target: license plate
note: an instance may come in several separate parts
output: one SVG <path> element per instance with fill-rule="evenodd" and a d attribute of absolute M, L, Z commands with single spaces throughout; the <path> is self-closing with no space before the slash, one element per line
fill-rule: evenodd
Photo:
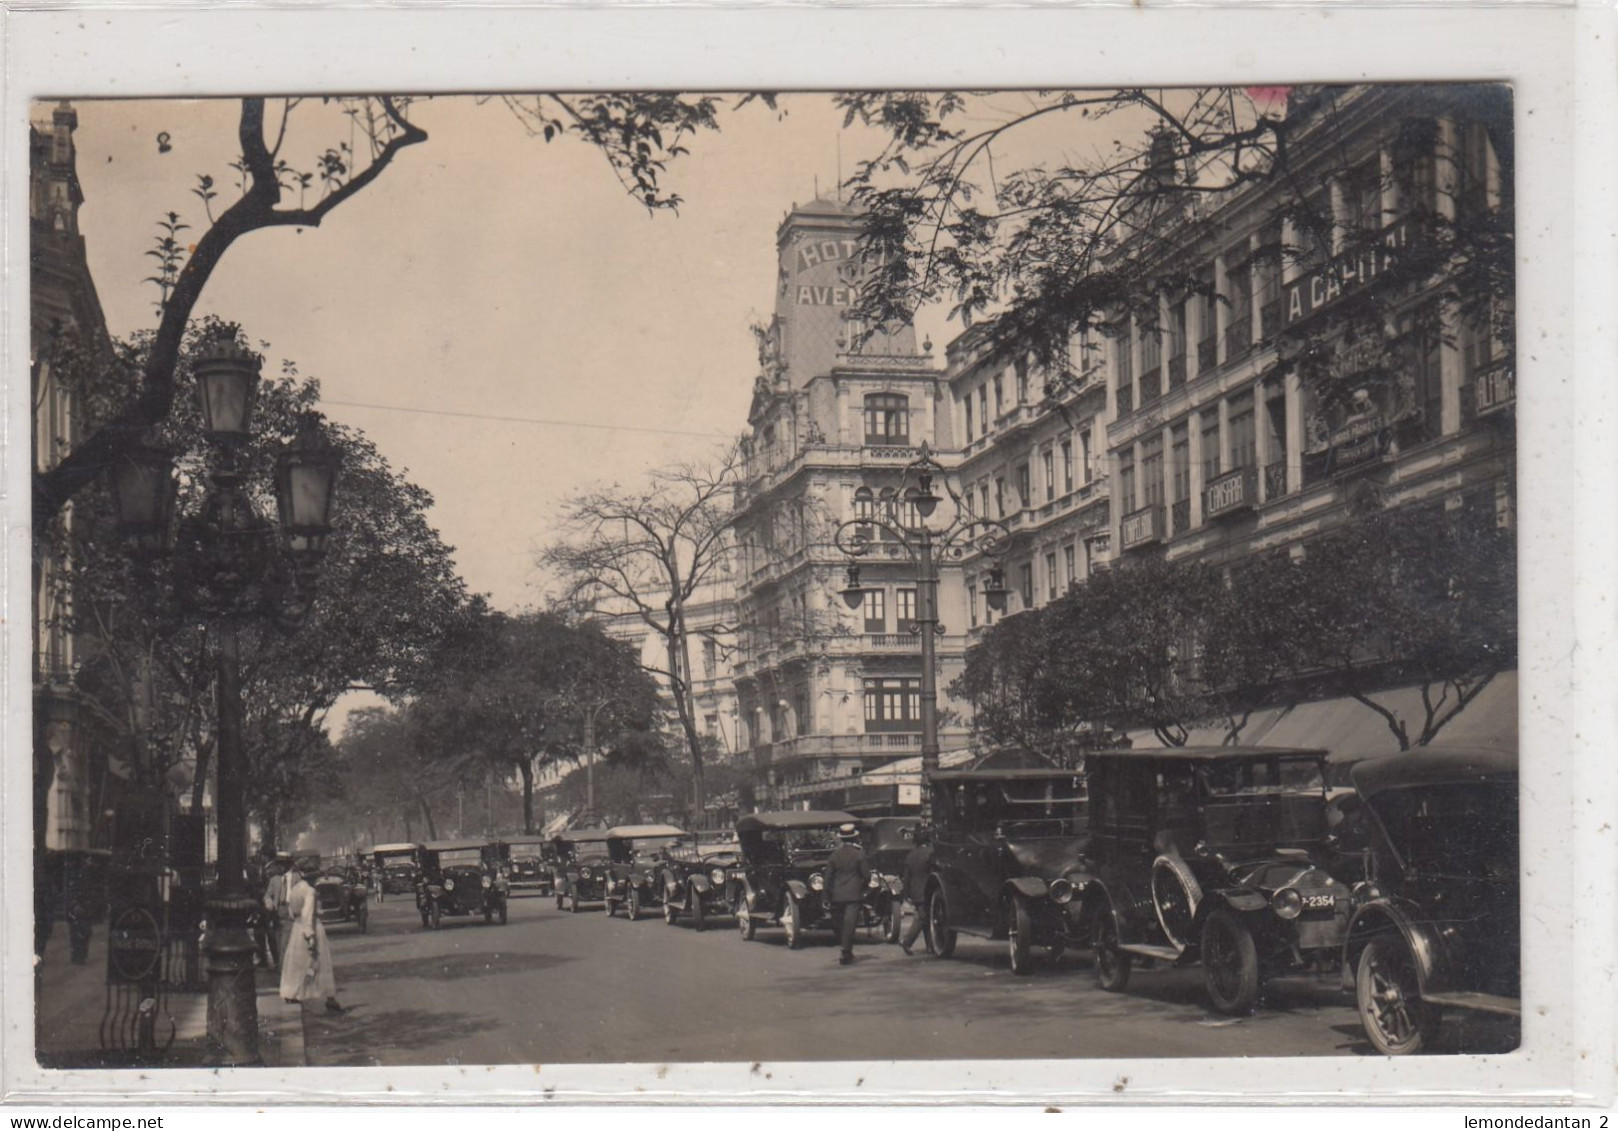
<path fill-rule="evenodd" d="M 1330 895 L 1304 895 L 1302 905 L 1305 910 L 1319 910 L 1330 909 L 1334 907 L 1334 897 Z"/>

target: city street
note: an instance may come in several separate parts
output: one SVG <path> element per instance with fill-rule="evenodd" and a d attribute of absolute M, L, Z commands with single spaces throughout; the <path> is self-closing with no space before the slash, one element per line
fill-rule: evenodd
<path fill-rule="evenodd" d="M 373 905 L 370 934 L 334 926 L 331 939 L 345 1016 L 309 1013 L 306 1048 L 310 1065 L 367 1065 L 1018 1057 L 1363 1055 L 1370 1050 L 1349 999 L 1330 985 L 1286 981 L 1277 986 L 1271 1007 L 1242 1020 L 1213 1015 L 1204 1005 L 1200 972 L 1194 970 L 1138 972 L 1128 995 L 1107 994 L 1095 987 L 1087 955 L 1070 955 L 1024 979 L 1009 975 L 1002 945 L 963 939 L 954 959 L 942 961 L 871 941 L 858 946 L 855 966 L 840 969 L 828 932 L 812 933 L 802 951 L 788 951 L 780 931 L 765 930 L 745 944 L 726 919 L 699 935 L 684 924 L 671 928 L 659 918 L 630 923 L 592 909 L 573 915 L 536 895 L 513 898 L 509 925 L 484 925 L 481 919 L 447 919 L 439 931 L 424 930 L 407 896 Z"/>

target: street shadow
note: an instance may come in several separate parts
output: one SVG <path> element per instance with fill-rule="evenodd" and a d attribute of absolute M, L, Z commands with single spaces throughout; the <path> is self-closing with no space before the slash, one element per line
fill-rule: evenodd
<path fill-rule="evenodd" d="M 392 1060 L 378 1055 L 390 1049 L 407 1052 L 450 1047 L 474 1035 L 496 1028 L 498 1023 L 488 1018 L 440 1010 L 399 1009 L 370 1011 L 362 997 L 349 1002 L 345 1013 L 337 1015 L 307 1010 L 305 1016 L 305 1038 L 310 1047 L 319 1047 L 318 1064 L 334 1066 L 378 1066 Z"/>
<path fill-rule="evenodd" d="M 457 952 L 409 958 L 347 964 L 336 963 L 340 987 L 381 979 L 422 979 L 443 982 L 482 977 L 532 973 L 549 970 L 573 961 L 570 957 L 517 952 L 489 951 L 471 953 Z"/>
<path fill-rule="evenodd" d="M 1423 1055 L 1437 1056 L 1454 1055 L 1499 1055 L 1515 1051 L 1521 1044 L 1521 1027 L 1518 1019 L 1479 1013 L 1474 1014 L 1461 1011 L 1449 1011 L 1444 1014 L 1436 1039 Z M 1380 1056 L 1366 1036 L 1362 1025 L 1356 1022 L 1331 1027 L 1345 1037 L 1344 1051 L 1363 1056 Z"/>

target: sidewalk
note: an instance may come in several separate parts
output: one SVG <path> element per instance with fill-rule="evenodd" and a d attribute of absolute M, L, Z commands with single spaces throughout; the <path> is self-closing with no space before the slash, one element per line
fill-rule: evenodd
<path fill-rule="evenodd" d="M 87 964 L 74 966 L 69 960 L 66 926 L 58 923 L 48 943 L 43 962 L 35 969 L 37 1058 L 45 1068 L 78 1068 L 143 1066 L 166 1067 L 193 1067 L 207 1064 L 206 993 L 167 993 L 158 1022 L 158 1055 L 138 1060 L 133 1053 L 102 1049 L 101 1027 L 109 1005 L 106 928 L 99 925 L 92 939 Z M 260 969 L 257 980 L 261 1056 L 266 1066 L 302 1066 L 304 1062 L 304 1014 L 301 1006 L 280 999 L 276 973 Z M 173 1044 L 161 1049 L 173 1032 Z"/>

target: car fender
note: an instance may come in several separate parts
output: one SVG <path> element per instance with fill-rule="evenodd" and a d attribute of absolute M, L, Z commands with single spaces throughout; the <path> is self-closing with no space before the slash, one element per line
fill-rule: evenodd
<path fill-rule="evenodd" d="M 785 887 L 795 898 L 801 902 L 807 899 L 809 895 L 809 890 L 806 884 L 800 880 L 792 879 L 786 881 Z"/>
<path fill-rule="evenodd" d="M 1342 977 L 1344 988 L 1352 989 L 1360 954 L 1371 939 L 1392 932 L 1397 932 L 1414 957 L 1419 993 L 1435 992 L 1445 988 L 1449 974 L 1445 950 L 1436 934 L 1416 921 L 1406 910 L 1393 900 L 1380 898 L 1364 904 L 1354 912 L 1345 934 Z"/>
<path fill-rule="evenodd" d="M 1049 890 L 1048 882 L 1038 877 L 1016 877 L 1008 880 L 1006 884 L 1006 892 L 1008 896 L 1013 893 L 1031 900 L 1042 900 L 1047 897 Z"/>
<path fill-rule="evenodd" d="M 1269 905 L 1269 901 L 1262 893 L 1240 888 L 1233 889 L 1217 889 L 1209 893 L 1223 905 L 1239 913 L 1249 913 L 1265 910 Z M 1199 913 L 1195 919 L 1199 923 L 1206 919 L 1209 907 L 1213 900 L 1205 899 L 1199 908 Z"/>
<path fill-rule="evenodd" d="M 709 877 L 700 873 L 692 876 L 690 882 L 693 891 L 701 895 L 706 894 L 712 890 L 712 884 Z"/>
<path fill-rule="evenodd" d="M 1099 922 L 1100 916 L 1107 916 L 1112 919 L 1120 941 L 1135 941 L 1127 920 L 1119 913 L 1114 894 L 1104 880 L 1097 876 L 1088 876 L 1081 888 L 1077 879 L 1073 880 L 1078 894 L 1075 898 L 1084 901 L 1083 918 L 1093 925 Z"/>

